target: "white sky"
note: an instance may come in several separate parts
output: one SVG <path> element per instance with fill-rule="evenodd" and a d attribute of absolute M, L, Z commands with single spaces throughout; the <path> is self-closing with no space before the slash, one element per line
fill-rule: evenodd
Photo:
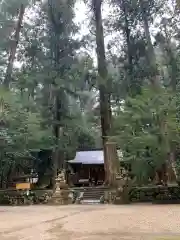
<path fill-rule="evenodd" d="M 88 30 L 86 24 L 84 22 L 86 19 L 87 9 L 84 3 L 84 1 L 78 1 L 75 5 L 75 10 L 76 14 L 75 21 L 78 25 L 81 25 L 81 32 L 82 36 L 83 34 L 87 34 L 88 32 Z"/>
<path fill-rule="evenodd" d="M 75 5 L 75 10 L 76 14 L 75 21 L 78 25 L 81 25 L 80 35 L 84 35 L 89 33 L 87 20 L 87 16 L 88 10 L 83 0 L 78 0 L 76 4 Z M 152 35 L 155 35 L 159 29 L 158 27 L 160 20 L 159 16 L 158 18 L 157 16 L 155 20 L 154 19 L 154 24 L 150 28 Z M 104 18 L 110 13 L 111 9 L 112 8 L 108 6 L 110 5 L 105 4 L 103 5 L 102 14 L 103 18 Z M 174 7 L 172 3 L 173 1 L 174 0 L 169 0 L 168 2 L 168 6 L 169 10 L 174 11 Z M 107 45 L 107 43 L 115 36 L 110 34 L 110 35 L 105 37 L 105 45 Z M 168 17 L 170 16 L 168 12 L 164 12 L 161 17 Z"/>
<path fill-rule="evenodd" d="M 80 31 L 79 35 L 81 38 L 81 36 L 89 34 L 88 23 L 89 25 L 88 12 L 89 10 L 85 4 L 83 0 L 78 0 L 75 5 L 75 11 L 76 15 L 75 18 L 75 22 L 79 27 L 80 25 Z M 109 13 L 111 9 L 108 8 L 110 7 L 106 4 L 104 4 L 102 10 L 102 18 L 105 18 Z M 107 35 L 109 36 L 105 36 L 105 47 L 106 47 L 108 43 L 114 36 L 115 35 L 111 35 L 111 33 Z M 95 47 L 91 53 L 90 53 L 94 60 L 94 61 L 96 65 L 96 50 Z"/>

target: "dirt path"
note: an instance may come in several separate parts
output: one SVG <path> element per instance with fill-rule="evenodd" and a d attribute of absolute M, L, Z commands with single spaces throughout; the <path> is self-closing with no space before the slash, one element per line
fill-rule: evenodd
<path fill-rule="evenodd" d="M 90 206 L 80 205 L 78 206 L 73 205 L 69 206 L 58 207 L 44 206 L 14 207 L 0 207 L 0 240 L 161 240 L 165 239 L 170 240 L 180 240 L 180 205 L 126 205 L 122 206 L 100 205 L 94 205 Z"/>

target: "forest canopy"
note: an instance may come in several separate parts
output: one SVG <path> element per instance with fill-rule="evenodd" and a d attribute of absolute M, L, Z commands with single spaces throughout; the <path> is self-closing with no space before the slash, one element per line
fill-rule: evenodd
<path fill-rule="evenodd" d="M 28 1 L 24 0 L 5 0 L 0 2 L 0 34 L 1 38 L 0 49 L 0 185 L 8 181 L 8 177 L 12 169 L 18 165 L 20 158 L 30 157 L 32 151 L 39 151 L 43 149 L 50 149 L 58 153 L 52 162 L 52 170 L 56 171 L 58 158 L 63 168 L 65 160 L 69 155 L 73 156 L 78 149 L 103 148 L 109 139 L 115 139 L 122 152 L 124 158 L 131 162 L 133 174 L 141 181 L 148 178 L 166 162 L 171 162 L 175 168 L 179 170 L 179 123 L 180 111 L 179 107 L 180 99 L 179 89 L 180 69 L 180 11 L 178 3 L 171 0 L 89 0 L 83 1 L 65 0 Z M 84 18 L 79 24 L 77 20 L 81 13 L 85 8 Z"/>

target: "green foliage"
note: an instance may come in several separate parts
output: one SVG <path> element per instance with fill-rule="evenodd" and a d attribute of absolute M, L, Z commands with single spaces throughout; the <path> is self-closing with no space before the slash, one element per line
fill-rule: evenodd
<path fill-rule="evenodd" d="M 31 156 L 31 151 L 38 150 L 45 148 L 50 148 L 53 144 L 53 137 L 50 129 L 46 130 L 42 129 L 41 126 L 42 120 L 39 114 L 34 112 L 30 112 L 25 109 L 22 103 L 22 99 L 18 95 L 14 93 L 7 92 L 1 89 L 0 96 L 1 107 L 0 118 L 0 150 L 1 154 L 0 161 L 0 169 L 4 176 L 10 171 L 14 169 L 18 165 L 24 166 L 26 162 L 24 160 Z"/>
<path fill-rule="evenodd" d="M 157 93 L 149 89 L 144 89 L 141 95 L 138 95 L 134 98 L 128 98 L 125 102 L 123 108 L 115 119 L 114 127 L 115 135 L 118 135 L 117 142 L 118 140 L 119 145 L 123 152 L 124 159 L 131 162 L 132 172 L 140 183 L 146 180 L 153 175 L 155 169 L 159 169 L 168 159 L 168 155 L 179 140 L 179 125 L 176 120 L 176 100 L 172 93 L 163 89 Z"/>
<path fill-rule="evenodd" d="M 39 191 L 34 189 L 33 191 L 31 190 L 30 189 L 28 196 L 26 190 L 22 191 L 6 190 L 8 191 L 1 191 L 0 196 L 0 204 L 7 205 L 29 205 L 41 203 L 42 205 L 42 203 L 44 204 L 48 202 L 51 197 L 53 193 L 52 190 L 39 190 Z"/>
<path fill-rule="evenodd" d="M 162 187 L 164 186 L 156 186 L 150 185 L 152 186 L 137 187 L 133 187 L 129 193 L 129 200 L 132 202 L 150 202 L 162 204 L 163 203 L 179 203 L 180 191 L 179 186 L 173 185 L 175 186 Z"/>
<path fill-rule="evenodd" d="M 54 147 L 55 129 L 60 129 L 60 133 L 56 140 L 56 145 L 66 156 L 73 155 L 77 148 L 88 148 L 101 147 L 100 118 L 97 78 L 97 70 L 94 66 L 94 58 L 90 56 L 94 50 L 94 21 L 91 21 L 93 33 L 89 33 L 90 40 L 86 42 L 80 40 L 76 37 L 79 30 L 74 22 L 75 12 L 74 5 L 76 1 L 71 0 L 65 1 L 52 0 L 42 1 L 35 1 L 5 0 L 0 2 L 0 34 L 1 38 L 0 49 L 0 81 L 3 82 L 7 61 L 17 19 L 19 6 L 22 2 L 26 8 L 25 15 L 16 54 L 18 64 L 14 66 L 10 92 L 1 91 L 0 95 L 6 104 L 1 116 L 0 140 L 1 156 L 0 170 L 2 176 L 7 176 L 9 170 L 19 163 L 21 158 L 27 156 L 32 150 L 47 149 Z M 116 109 L 121 109 L 116 115 L 112 134 L 117 136 L 118 143 L 123 152 L 124 159 L 131 162 L 132 171 L 139 182 L 145 181 L 154 174 L 154 170 L 160 167 L 168 158 L 170 151 L 176 151 L 179 140 L 179 106 L 180 101 L 178 85 L 180 77 L 179 70 L 180 55 L 179 50 L 179 14 L 167 8 L 167 1 L 109 0 L 110 6 L 110 12 L 109 19 L 104 21 L 105 35 L 111 35 L 107 48 L 106 60 L 108 69 L 108 90 L 111 95 L 111 106 Z M 161 84 L 159 92 L 151 89 L 143 89 L 144 84 L 150 83 L 157 71 Z M 152 65 L 158 68 L 155 73 L 149 62 L 149 45 L 156 54 Z M 151 34 L 151 27 L 158 30 L 153 43 L 146 35 Z M 163 11 L 169 13 L 170 19 L 164 19 L 161 15 Z M 173 88 L 172 92 L 166 88 Z M 157 28 L 156 21 L 160 23 Z"/>
<path fill-rule="evenodd" d="M 7 139 L 9 144 L 11 143 L 14 149 L 24 148 L 28 150 L 33 149 L 39 149 L 49 146 L 49 144 L 52 144 L 52 135 L 50 130 L 43 130 L 41 127 L 42 120 L 39 113 L 27 111 L 24 107 L 22 102 L 22 98 L 16 94 L 11 93 L 9 92 L 1 91 L 1 101 L 4 108 L 1 114 L 2 114 L 1 118 L 4 123 L 1 129 L 7 132 Z M 47 143 L 44 141 L 45 137 L 48 142 Z M 43 146 L 42 143 L 46 144 Z"/>

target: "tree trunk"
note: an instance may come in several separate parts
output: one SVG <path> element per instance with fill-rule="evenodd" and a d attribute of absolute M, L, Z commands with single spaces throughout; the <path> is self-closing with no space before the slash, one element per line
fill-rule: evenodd
<path fill-rule="evenodd" d="M 12 172 L 12 164 L 13 166 L 12 162 L 9 167 L 9 169 L 7 173 L 6 180 L 6 188 L 10 187 L 9 186 L 10 179 Z"/>
<path fill-rule="evenodd" d="M 180 0 L 176 0 L 176 8 L 179 9 L 180 9 Z"/>
<path fill-rule="evenodd" d="M 52 177 L 51 181 L 52 187 L 54 190 L 55 188 L 56 181 L 55 180 L 57 176 L 58 167 L 59 157 L 59 144 L 60 128 L 59 124 L 60 120 L 60 108 L 59 95 L 57 89 L 54 89 L 54 118 L 53 129 L 55 140 L 55 145 L 52 158 Z"/>
<path fill-rule="evenodd" d="M 128 66 L 130 78 L 132 77 L 133 64 L 132 63 L 133 58 L 131 52 L 131 41 L 130 37 L 131 35 L 131 31 L 129 26 L 128 13 L 126 2 L 125 0 L 122 0 L 122 9 L 124 13 L 124 19 L 125 23 L 124 32 L 126 36 L 127 47 L 128 59 Z"/>
<path fill-rule="evenodd" d="M 52 80 L 52 91 L 51 95 L 53 100 L 53 135 L 55 139 L 55 144 L 53 152 L 52 161 L 52 173 L 51 184 L 53 189 L 55 190 L 56 184 L 56 180 L 58 172 L 59 151 L 59 140 L 60 130 L 59 125 L 60 117 L 59 98 L 58 87 L 53 78 Z M 53 19 L 55 18 L 54 13 L 54 9 L 53 0 L 48 0 L 48 11 L 51 23 L 53 28 L 54 34 L 55 39 L 54 48 L 51 53 L 53 58 L 54 58 L 54 62 L 52 62 L 53 68 L 54 66 L 55 71 L 58 71 L 59 63 L 59 46 L 58 39 L 57 24 L 55 20 Z"/>
<path fill-rule="evenodd" d="M 109 171 L 110 173 L 108 177 L 109 177 L 108 181 L 109 185 L 115 187 L 117 186 L 116 181 L 116 177 L 118 173 L 119 169 L 119 163 L 118 159 L 116 143 L 114 142 L 107 142 L 106 145 L 106 149 L 107 157 L 109 161 Z"/>
<path fill-rule="evenodd" d="M 170 159 L 169 157 L 170 161 L 170 167 L 172 167 L 173 174 L 172 172 L 171 176 L 171 180 L 173 181 L 173 180 L 177 181 L 178 177 L 177 164 L 176 165 L 175 151 L 171 150 L 170 155 Z"/>
<path fill-rule="evenodd" d="M 126 0 L 119 0 L 120 8 L 121 6 L 124 16 L 124 33 L 126 38 L 127 50 L 128 65 L 127 80 L 128 88 L 127 90 L 130 96 L 134 97 L 138 92 L 137 87 L 137 82 L 135 78 L 134 80 L 133 67 L 133 60 L 132 49 L 131 34 L 131 30 L 128 17 L 128 8 Z"/>
<path fill-rule="evenodd" d="M 14 39 L 12 40 L 12 44 L 10 50 L 9 58 L 8 60 L 8 64 L 5 76 L 4 82 L 4 86 L 7 88 L 9 88 L 9 83 L 10 85 L 12 75 L 14 60 L 15 60 L 15 56 L 19 40 L 20 33 L 22 25 L 25 9 L 24 5 L 22 4 L 21 3 L 19 14 L 17 25 L 15 31 Z"/>
<path fill-rule="evenodd" d="M 105 181 L 108 182 L 109 176 L 109 166 L 108 159 L 106 151 L 106 142 L 107 142 L 111 127 L 111 114 L 110 93 L 108 88 L 107 90 L 108 73 L 107 69 L 105 53 L 104 38 L 101 9 L 102 0 L 92 0 L 92 4 L 95 18 L 96 34 L 96 43 L 97 47 L 96 49 L 98 64 L 98 82 L 100 97 L 100 108 L 101 122 L 102 136 L 102 140 L 104 152 L 104 159 L 105 177 Z"/>
<path fill-rule="evenodd" d="M 160 83 L 158 70 L 157 66 L 156 57 L 153 45 L 151 39 L 151 37 L 149 27 L 147 12 L 145 4 L 147 3 L 143 0 L 140 0 L 140 5 L 142 16 L 144 28 L 144 31 L 147 43 L 147 61 L 150 67 L 151 76 L 150 77 L 151 82 L 152 86 L 156 89 L 160 89 L 159 88 Z"/>
<path fill-rule="evenodd" d="M 167 57 L 165 58 L 168 58 L 168 75 L 169 75 L 171 80 L 170 82 L 170 86 L 171 86 L 173 91 L 175 92 L 176 90 L 177 80 L 178 74 L 178 70 L 177 61 L 175 55 L 171 46 L 171 41 L 168 36 L 167 29 L 167 25 L 165 24 L 162 26 L 164 27 L 165 37 L 165 44 L 163 46 L 163 51 L 166 50 L 167 52 Z"/>

